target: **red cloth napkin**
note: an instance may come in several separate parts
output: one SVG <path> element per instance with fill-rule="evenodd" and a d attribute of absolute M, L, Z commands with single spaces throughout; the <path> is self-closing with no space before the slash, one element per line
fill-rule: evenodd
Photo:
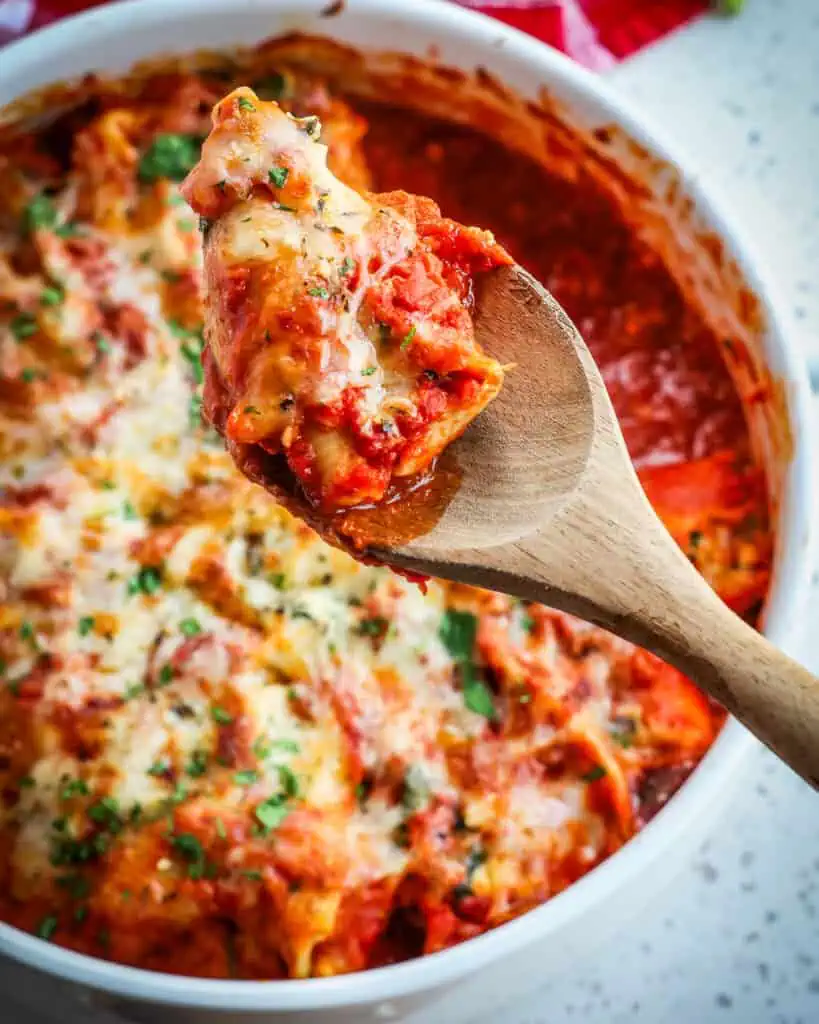
<path fill-rule="evenodd" d="M 708 0 L 454 0 L 465 6 L 479 10 L 549 43 L 588 67 L 602 69 L 649 44 L 706 9 Z M 69 14 L 97 5 L 106 0 L 0 0 L 0 44 Z"/>

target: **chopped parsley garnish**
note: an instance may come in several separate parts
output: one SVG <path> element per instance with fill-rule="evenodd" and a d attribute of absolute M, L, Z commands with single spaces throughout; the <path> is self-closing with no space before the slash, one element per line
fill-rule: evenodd
<path fill-rule="evenodd" d="M 285 796 L 289 799 L 299 795 L 299 782 L 297 777 L 293 771 L 287 765 L 278 765 L 277 769 Z"/>
<path fill-rule="evenodd" d="M 23 382 L 29 384 L 39 379 L 46 379 L 46 375 L 43 371 L 30 367 L 26 367 L 21 372 L 20 377 Z"/>
<path fill-rule="evenodd" d="M 44 306 L 56 306 L 62 303 L 65 297 L 62 288 L 55 286 L 48 286 L 43 288 L 40 294 L 40 303 Z"/>
<path fill-rule="evenodd" d="M 57 210 L 51 198 L 43 192 L 31 199 L 24 209 L 23 216 L 23 226 L 26 231 L 32 233 L 38 229 L 48 230 L 53 229 L 57 222 Z"/>
<path fill-rule="evenodd" d="M 19 627 L 19 635 L 20 639 L 26 642 L 35 651 L 39 650 L 39 644 L 37 640 L 35 628 L 29 620 L 24 620 Z"/>
<path fill-rule="evenodd" d="M 134 699 L 145 693 L 146 689 L 145 685 L 141 683 L 127 685 L 123 695 L 124 700 L 127 701 Z"/>
<path fill-rule="evenodd" d="M 80 636 L 85 637 L 93 630 L 95 624 L 95 620 L 94 616 L 84 616 L 80 618 L 78 625 L 78 632 Z"/>
<path fill-rule="evenodd" d="M 366 376 L 370 376 L 376 373 L 376 366 L 368 366 L 362 370 L 362 375 Z"/>
<path fill-rule="evenodd" d="M 35 780 L 32 776 L 22 776 L 18 781 L 18 785 L 20 789 L 32 788 L 36 785 Z"/>
<path fill-rule="evenodd" d="M 252 869 L 248 870 L 245 870 L 241 873 L 244 877 L 252 881 L 262 882 L 263 877 L 261 871 Z"/>
<path fill-rule="evenodd" d="M 270 575 L 269 580 L 272 586 L 279 590 L 285 589 L 286 585 L 286 577 L 284 573 L 275 573 Z"/>
<path fill-rule="evenodd" d="M 185 770 L 188 775 L 193 778 L 198 778 L 206 773 L 208 765 L 207 756 L 205 752 L 195 749 L 192 753 Z"/>
<path fill-rule="evenodd" d="M 211 717 L 214 722 L 219 725 L 230 725 L 234 720 L 233 716 L 227 711 L 219 705 L 214 705 L 211 709 Z"/>
<path fill-rule="evenodd" d="M 147 774 L 154 777 L 164 777 L 170 770 L 170 765 L 167 761 L 161 760 L 157 760 L 147 769 Z"/>
<path fill-rule="evenodd" d="M 202 420 L 202 412 L 203 400 L 201 396 L 195 394 L 190 398 L 189 413 L 189 420 L 192 427 L 197 427 L 201 426 Z"/>
<path fill-rule="evenodd" d="M 417 333 L 417 325 L 412 325 L 412 326 L 403 339 L 400 346 L 401 350 L 405 350 L 410 344 L 416 335 Z"/>
<path fill-rule="evenodd" d="M 356 265 L 354 260 L 348 256 L 343 259 L 340 268 L 340 274 L 343 276 L 347 276 L 354 270 Z"/>
<path fill-rule="evenodd" d="M 477 617 L 471 613 L 450 609 L 445 612 L 439 628 L 439 637 L 455 661 L 459 670 L 465 705 L 474 712 L 492 720 L 497 718 L 492 692 L 480 674 L 473 658 L 474 646 L 477 633 Z"/>
<path fill-rule="evenodd" d="M 240 97 L 238 101 L 238 108 L 244 110 L 255 111 L 256 109 L 253 103 L 245 97 Z"/>
<path fill-rule="evenodd" d="M 237 785 L 244 786 L 250 786 L 259 780 L 259 773 L 254 770 L 246 770 L 235 773 L 234 780 Z"/>
<path fill-rule="evenodd" d="M 262 414 L 259 408 L 253 405 L 248 405 L 243 408 L 243 413 L 247 415 L 251 415 L 256 416 Z"/>
<path fill-rule="evenodd" d="M 373 788 L 373 780 L 371 776 L 365 775 L 361 782 L 357 784 L 355 791 L 357 803 L 362 806 L 368 800 Z"/>
<path fill-rule="evenodd" d="M 13 336 L 18 341 L 22 341 L 30 337 L 36 333 L 38 329 L 37 323 L 35 319 L 32 315 L 25 313 L 21 313 L 13 318 L 10 325 Z"/>
<path fill-rule="evenodd" d="M 129 500 L 125 500 L 122 505 L 122 512 L 123 518 L 129 521 L 133 521 L 138 520 L 139 516 L 133 504 Z"/>
<path fill-rule="evenodd" d="M 364 636 L 379 637 L 385 633 L 389 625 L 389 621 L 380 616 L 363 619 L 359 622 L 356 628 L 356 632 L 360 635 Z"/>
<path fill-rule="evenodd" d="M 477 869 L 487 861 L 488 857 L 487 851 L 480 845 L 475 845 L 470 850 L 466 857 L 465 867 L 467 878 L 467 882 L 471 884 L 473 876 Z"/>
<path fill-rule="evenodd" d="M 140 160 L 138 168 L 139 177 L 143 182 L 152 183 L 164 177 L 176 181 L 182 181 L 199 159 L 201 144 L 201 139 L 196 135 L 180 133 L 159 134 Z"/>
<path fill-rule="evenodd" d="M 281 797 L 271 797 L 257 806 L 254 813 L 257 820 L 266 834 L 279 826 L 289 813 L 289 809 L 285 804 Z"/>
<path fill-rule="evenodd" d="M 58 918 L 53 915 L 47 915 L 38 924 L 36 930 L 36 934 L 38 938 L 48 941 L 52 938 L 58 927 Z"/>
<path fill-rule="evenodd" d="M 70 897 L 75 900 L 83 900 L 90 894 L 91 886 L 88 880 L 80 874 L 71 874 L 56 879 L 56 884 L 61 888 L 67 891 Z"/>
<path fill-rule="evenodd" d="M 471 660 L 474 648 L 477 631 L 477 619 L 474 614 L 450 609 L 445 612 L 439 628 L 439 637 L 450 654 L 456 661 Z"/>
<path fill-rule="evenodd" d="M 298 743 L 289 739 L 284 738 L 271 741 L 271 749 L 278 750 L 294 754 L 299 753 L 300 747 Z"/>
<path fill-rule="evenodd" d="M 192 637 L 202 632 L 202 627 L 198 620 L 194 618 L 186 618 L 181 621 L 179 625 L 180 631 L 187 637 Z"/>
<path fill-rule="evenodd" d="M 96 348 L 99 353 L 103 355 L 110 354 L 112 347 L 109 340 L 99 333 L 96 333 L 93 340 Z"/>
<path fill-rule="evenodd" d="M 109 837 L 104 833 L 99 833 L 87 840 L 78 840 L 67 838 L 61 838 L 53 844 L 49 859 L 53 866 L 58 867 L 82 864 L 100 857 L 107 851 L 109 844 Z"/>
<path fill-rule="evenodd" d="M 329 292 L 325 287 L 316 286 L 308 289 L 307 294 L 312 297 L 316 297 L 325 300 L 329 298 Z"/>
<path fill-rule="evenodd" d="M 218 837 L 223 840 L 227 840 L 227 832 L 224 823 L 221 818 L 215 818 L 215 829 Z"/>
<path fill-rule="evenodd" d="M 89 794 L 90 790 L 85 780 L 78 778 L 79 779 L 68 780 L 63 783 L 60 793 L 61 800 L 68 800 L 76 796 L 84 796 Z"/>
<path fill-rule="evenodd" d="M 496 719 L 497 715 L 491 690 L 483 680 L 473 674 L 473 669 L 465 669 L 463 683 L 464 701 L 467 707 L 474 712 L 492 720 Z"/>
<path fill-rule="evenodd" d="M 200 879 L 204 876 L 207 866 L 203 847 L 197 837 L 189 833 L 179 833 L 171 837 L 171 844 L 174 848 L 188 864 L 188 876 L 193 879 Z"/>
<path fill-rule="evenodd" d="M 276 166 L 269 169 L 269 178 L 272 184 L 278 188 L 284 187 L 289 177 L 289 169 L 285 167 Z"/>
<path fill-rule="evenodd" d="M 160 686 L 166 686 L 170 684 L 174 678 L 175 674 L 174 668 L 169 664 L 164 664 L 158 672 L 157 681 Z"/>
<path fill-rule="evenodd" d="M 606 769 L 601 765 L 596 765 L 582 776 L 582 779 L 587 782 L 594 782 L 604 778 L 607 774 Z"/>
<path fill-rule="evenodd" d="M 115 798 L 107 796 L 102 798 L 88 808 L 87 814 L 90 819 L 109 831 L 116 832 L 121 828 L 121 822 L 118 803 Z"/>
<path fill-rule="evenodd" d="M 161 570 L 156 566 L 143 566 L 133 578 L 128 582 L 127 591 L 129 595 L 134 595 L 140 593 L 150 596 L 154 594 L 161 588 L 162 582 Z"/>

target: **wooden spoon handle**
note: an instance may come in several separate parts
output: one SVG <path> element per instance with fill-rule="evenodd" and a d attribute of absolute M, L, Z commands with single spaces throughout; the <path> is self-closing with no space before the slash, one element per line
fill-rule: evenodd
<path fill-rule="evenodd" d="M 612 521 L 601 520 L 599 512 L 585 517 L 576 505 L 569 515 L 576 556 L 567 558 L 565 545 L 537 538 L 518 546 L 517 577 L 510 590 L 582 616 L 651 651 L 686 674 L 729 711 L 812 785 L 819 789 L 819 680 L 773 645 L 724 605 L 684 556 L 651 509 L 641 491 L 621 475 L 619 493 L 613 494 Z M 509 591 L 511 581 L 505 578 L 501 586 Z"/>

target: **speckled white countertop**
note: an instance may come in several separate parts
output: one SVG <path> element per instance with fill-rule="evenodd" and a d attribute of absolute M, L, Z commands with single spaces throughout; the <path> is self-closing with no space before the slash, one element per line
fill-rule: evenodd
<path fill-rule="evenodd" d="M 618 937 L 557 984 L 538 990 L 536 965 L 503 986 L 469 982 L 436 1010 L 434 1022 L 418 1017 L 408 1024 L 617 1024 L 811 1024 L 819 1020 L 819 798 L 762 749 L 749 764 L 746 782 L 706 843 L 669 888 Z M 764 256 L 795 316 L 805 351 L 819 364 L 819 0 L 747 0 L 747 10 L 738 20 L 703 19 L 610 73 L 617 87 L 642 107 L 695 156 L 695 165 Z M 17 971 L 0 966 L 0 1021 L 18 1024 L 96 1024 L 85 1007 L 72 1010 L 65 994 L 38 979 L 36 997 L 24 996 Z M 819 634 L 805 622 L 802 660 L 819 672 Z M 819 618 L 819 584 L 809 618 Z"/>

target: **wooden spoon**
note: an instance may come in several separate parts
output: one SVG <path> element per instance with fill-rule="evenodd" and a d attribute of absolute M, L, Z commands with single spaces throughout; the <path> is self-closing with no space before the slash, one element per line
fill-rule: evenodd
<path fill-rule="evenodd" d="M 371 555 L 402 568 L 496 590 L 573 613 L 653 652 L 694 680 L 811 784 L 819 788 L 819 681 L 730 611 L 691 565 L 653 511 L 639 484 L 599 371 L 575 326 L 549 293 L 520 267 L 505 267 L 486 275 L 477 299 L 477 340 L 490 352 L 518 365 L 507 376 L 503 391 L 450 450 L 457 463 L 460 485 L 436 520 L 421 517 L 424 532 L 403 542 L 369 546 Z"/>

